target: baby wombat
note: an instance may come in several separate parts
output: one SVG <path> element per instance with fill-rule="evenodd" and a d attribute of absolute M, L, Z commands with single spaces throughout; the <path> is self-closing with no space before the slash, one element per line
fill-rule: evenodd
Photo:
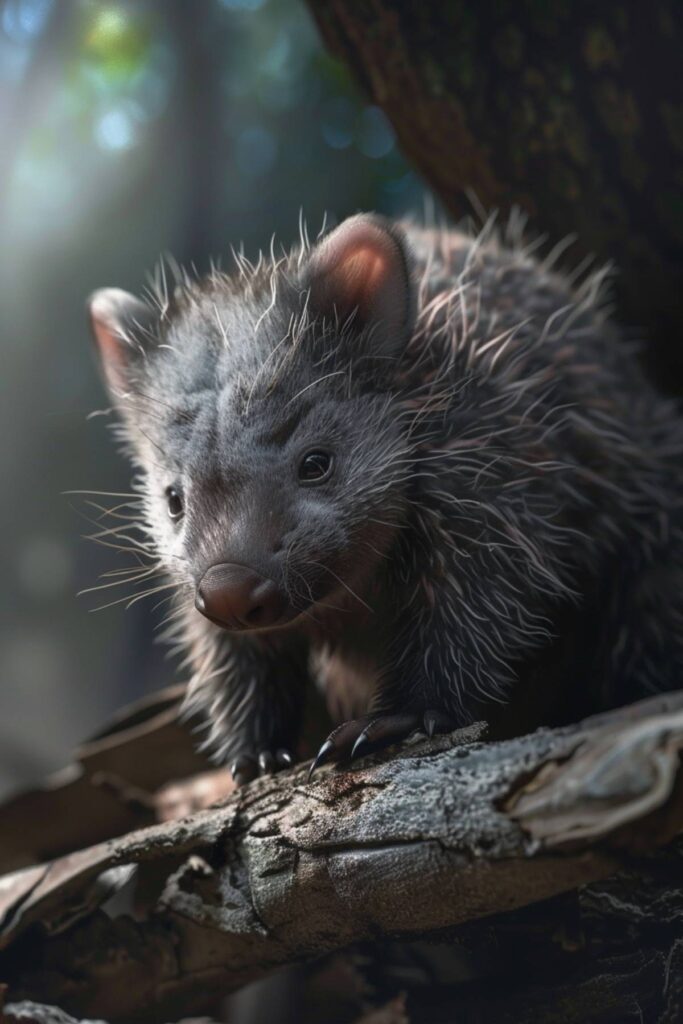
<path fill-rule="evenodd" d="M 359 214 L 316 242 L 251 264 L 238 255 L 235 271 L 192 280 L 180 273 L 173 295 L 160 286 L 149 303 L 115 289 L 97 291 L 89 309 L 106 381 L 122 419 L 127 447 L 139 471 L 144 525 L 156 562 L 177 585 L 179 626 L 194 674 L 188 700 L 206 714 L 209 746 L 240 781 L 292 762 L 308 679 L 318 679 L 340 724 L 322 746 L 316 762 L 347 759 L 416 731 L 444 731 L 482 716 L 535 680 L 547 721 L 567 694 L 584 694 L 584 710 L 679 686 L 683 678 L 683 543 L 680 476 L 683 436 L 671 403 L 656 394 L 639 370 L 633 351 L 606 320 L 599 274 L 578 286 L 491 229 L 475 237 L 461 231 L 426 229 Z"/>

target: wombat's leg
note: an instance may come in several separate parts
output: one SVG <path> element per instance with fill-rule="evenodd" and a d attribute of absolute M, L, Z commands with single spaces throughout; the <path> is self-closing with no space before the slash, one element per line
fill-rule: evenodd
<path fill-rule="evenodd" d="M 225 634 L 220 637 L 220 650 L 213 664 L 217 666 L 204 680 L 199 673 L 188 701 L 189 707 L 200 711 L 206 722 L 207 734 L 205 745 L 215 760 L 228 766 L 238 784 L 249 781 L 258 775 L 277 771 L 292 764 L 298 738 L 305 687 L 308 681 L 307 658 L 303 645 L 272 646 L 252 638 L 233 637 Z"/>

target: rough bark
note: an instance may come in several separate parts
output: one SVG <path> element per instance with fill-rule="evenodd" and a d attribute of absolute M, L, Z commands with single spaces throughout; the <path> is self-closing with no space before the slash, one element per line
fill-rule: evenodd
<path fill-rule="evenodd" d="M 578 235 L 569 257 L 576 263 L 589 253 L 618 267 L 617 294 L 622 318 L 655 341 L 662 380 L 671 385 L 664 368 L 676 370 L 679 385 L 683 384 L 683 359 L 677 342 L 683 322 L 683 178 L 680 171 L 683 152 L 683 78 L 680 74 L 680 55 L 683 44 L 683 10 L 676 0 L 665 0 L 654 7 L 624 0 L 600 4 L 569 4 L 559 0 L 472 4 L 463 0 L 307 0 L 329 50 L 344 62 L 369 99 L 383 109 L 392 123 L 402 150 L 454 216 L 472 211 L 464 190 L 472 189 L 483 209 L 501 208 L 503 215 L 516 203 L 531 216 L 533 226 L 556 242 L 570 234 Z"/>
<path fill-rule="evenodd" d="M 193 735 L 193 721 L 182 718 L 181 707 L 185 686 L 179 685 L 158 692 L 126 708 L 104 730 L 76 751 L 74 764 L 48 778 L 42 786 L 13 795 L 0 806 L 0 873 L 44 861 L 180 814 L 198 800 L 206 804 L 226 795 L 227 773 L 221 773 L 218 792 L 206 794 L 206 781 L 212 778 L 210 761 L 197 751 Z"/>
<path fill-rule="evenodd" d="M 9 984 L 9 998 L 50 1002 L 80 1016 L 131 1020 L 147 1015 L 170 1019 L 201 1010 L 215 997 L 287 963 L 304 960 L 363 941 L 445 934 L 489 916 L 522 908 L 614 874 L 673 838 L 683 827 L 683 694 L 672 694 L 566 728 L 497 743 L 482 743 L 478 730 L 406 745 L 393 755 L 366 759 L 351 770 L 324 770 L 308 784 L 304 767 L 250 784 L 220 807 L 136 832 L 1 879 L 2 947 L 0 974 Z M 154 890 L 138 908 L 138 920 L 122 913 L 111 918 L 101 908 L 118 889 L 151 872 Z M 641 954 L 621 970 L 630 986 L 642 984 L 642 999 L 663 986 L 663 953 L 657 948 L 646 963 Z M 585 965 L 587 993 L 597 981 Z"/>

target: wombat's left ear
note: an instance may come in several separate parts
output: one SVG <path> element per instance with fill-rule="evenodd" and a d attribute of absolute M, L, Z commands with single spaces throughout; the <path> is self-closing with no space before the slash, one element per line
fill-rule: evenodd
<path fill-rule="evenodd" d="M 340 324 L 350 319 L 351 329 L 372 329 L 372 349 L 379 354 L 391 356 L 398 354 L 407 340 L 413 325 L 413 302 L 409 255 L 403 233 L 400 228 L 378 216 L 362 214 L 347 219 L 314 249 L 307 267 L 307 283 L 310 290 L 310 307 L 315 313 L 338 318 Z"/>
<path fill-rule="evenodd" d="M 92 294 L 87 304 L 92 329 L 106 385 L 113 399 L 119 402 L 134 386 L 140 361 L 145 358 L 145 348 L 153 337 L 158 319 L 156 312 L 151 306 L 127 292 L 114 288 L 100 289 Z"/>

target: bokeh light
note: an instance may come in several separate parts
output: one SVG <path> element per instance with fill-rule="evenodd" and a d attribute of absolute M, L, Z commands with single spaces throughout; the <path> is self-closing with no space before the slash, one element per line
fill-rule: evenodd
<path fill-rule="evenodd" d="M 388 155 L 394 147 L 395 141 L 393 129 L 384 114 L 378 107 L 371 106 L 362 111 L 358 131 L 358 146 L 363 154 L 375 160 Z"/>
<path fill-rule="evenodd" d="M 106 149 L 115 150 L 129 149 L 135 142 L 136 138 L 135 126 L 130 111 L 122 107 L 117 107 L 106 112 L 98 120 L 95 127 L 95 138 L 98 144 Z"/>
<path fill-rule="evenodd" d="M 51 8 L 55 0 L 8 0 L 2 9 L 2 30 L 11 41 L 20 45 L 28 43 L 44 29 L 50 13 Z"/>

